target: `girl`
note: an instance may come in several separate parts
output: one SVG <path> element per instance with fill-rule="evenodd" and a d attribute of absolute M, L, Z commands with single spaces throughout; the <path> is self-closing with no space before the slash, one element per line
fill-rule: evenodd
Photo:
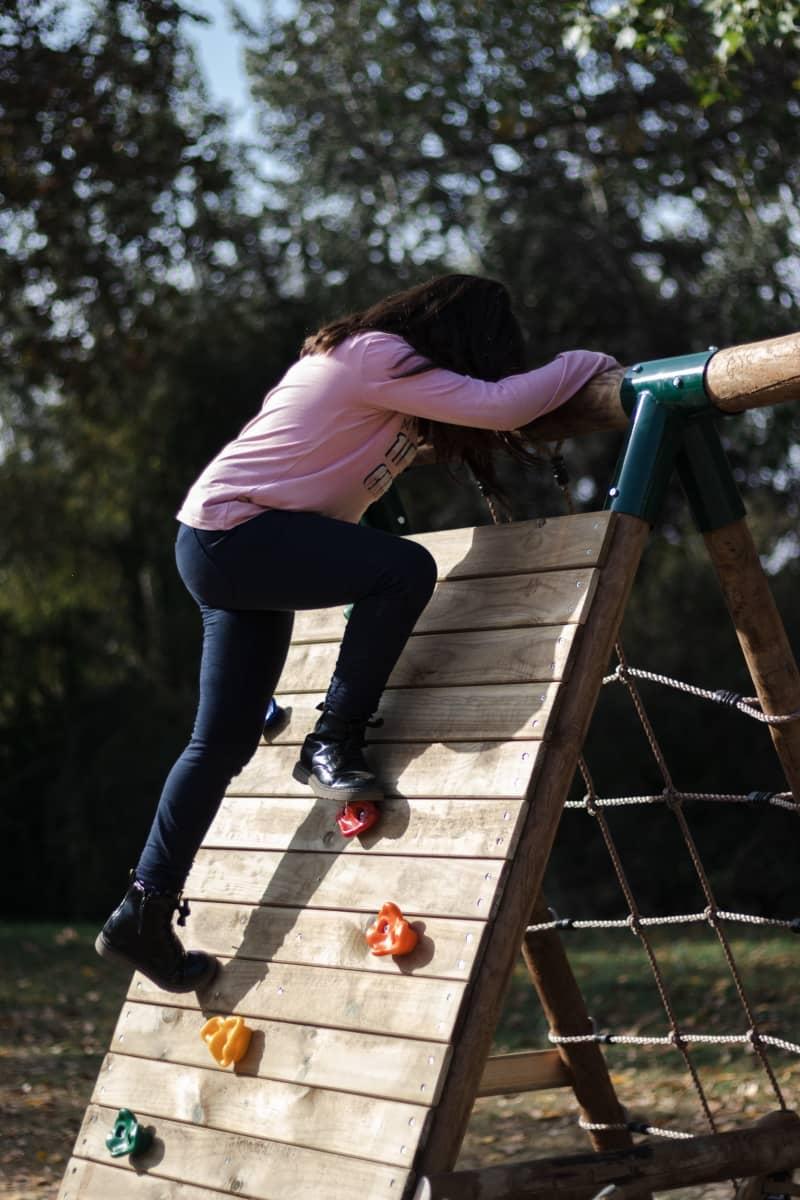
<path fill-rule="evenodd" d="M 217 969 L 216 959 L 202 952 L 186 952 L 171 929 L 174 910 L 183 925 L 188 909 L 179 892 L 229 782 L 252 757 L 286 658 L 295 610 L 353 604 L 319 722 L 306 738 L 292 774 L 317 796 L 343 803 L 381 800 L 384 792 L 362 756 L 364 732 L 390 674 L 435 585 L 436 571 L 432 556 L 415 542 L 358 524 L 363 513 L 411 462 L 421 441 L 431 443 L 439 460 L 461 458 L 490 491 L 494 483 L 491 448 L 516 446 L 513 431 L 563 403 L 596 374 L 619 365 L 608 355 L 580 350 L 564 353 L 539 370 L 525 371 L 522 335 L 505 288 L 497 282 L 469 275 L 447 275 L 385 299 L 366 310 L 329 323 L 305 341 L 300 358 L 266 398 L 260 411 L 200 474 L 179 511 L 176 556 L 180 576 L 199 607 L 203 624 L 199 706 L 191 740 L 168 775 L 148 839 L 126 895 L 97 937 L 97 953 L 139 969 L 167 991 L 190 991 L 208 984 Z"/>

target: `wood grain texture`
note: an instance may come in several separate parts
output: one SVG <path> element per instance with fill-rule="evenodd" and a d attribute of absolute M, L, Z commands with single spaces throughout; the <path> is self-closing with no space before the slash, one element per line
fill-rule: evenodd
<path fill-rule="evenodd" d="M 640 1194 L 636 1187 L 657 1191 L 770 1173 L 800 1166 L 800 1121 L 795 1113 L 786 1111 L 774 1114 L 775 1119 L 730 1132 L 698 1136 L 687 1140 L 645 1143 L 634 1148 L 602 1154 L 552 1158 L 469 1171 L 459 1171 L 421 1180 L 414 1194 L 414 1200 L 554 1200 L 590 1200 L 604 1194 L 604 1188 L 619 1190 L 624 1197 Z"/>
<path fill-rule="evenodd" d="M 711 358 L 706 369 L 706 387 L 713 404 L 722 411 L 734 413 L 757 407 L 769 406 L 800 399 L 800 332 L 783 336 L 721 349 Z"/>
<path fill-rule="evenodd" d="M 488 575 L 492 576 L 593 566 L 602 564 L 607 549 L 610 513 L 598 512 L 545 519 L 533 519 L 500 526 L 490 525 L 412 535 L 411 539 L 426 547 L 436 558 L 439 579 L 457 579 Z"/>
<path fill-rule="evenodd" d="M 541 745 L 538 741 L 515 740 L 508 742 L 461 742 L 455 743 L 427 742 L 395 744 L 378 742 L 368 743 L 366 757 L 380 777 L 389 797 L 428 798 L 434 789 L 438 798 L 523 798 Z M 281 796 L 309 797 L 309 787 L 292 780 L 292 768 L 297 759 L 296 746 L 279 744 L 259 747 L 250 761 L 229 786 L 228 795 Z"/>
<path fill-rule="evenodd" d="M 106 1190 L 94 1190 L 85 1176 L 75 1200 L 124 1200 L 135 1196 L 137 1200 L 196 1199 L 173 1182 L 181 1178 L 194 1190 L 202 1188 L 202 1200 L 213 1200 L 216 1195 L 253 1197 L 257 1200 L 280 1200 L 299 1195 L 298 1180 L 302 1179 L 303 1194 L 333 1200 L 382 1200 L 401 1193 L 408 1173 L 402 1169 L 369 1163 L 359 1159 L 296 1147 L 265 1139 L 230 1134 L 196 1125 L 159 1119 L 156 1126 L 156 1139 L 151 1149 L 131 1163 L 127 1158 L 116 1161 L 116 1167 L 98 1171 Z M 115 1112 L 108 1108 L 90 1105 L 78 1136 L 77 1149 L 87 1159 L 108 1161 L 103 1138 L 114 1122 Z"/>
<path fill-rule="evenodd" d="M 478 1097 L 511 1094 L 529 1091 L 571 1086 L 571 1077 L 556 1049 L 551 1050 L 525 1051 L 488 1057 L 478 1088 Z"/>
<path fill-rule="evenodd" d="M 609 370 L 593 377 L 583 388 L 557 409 L 522 428 L 527 439 L 534 444 L 542 442 L 557 442 L 567 438 L 598 432 L 620 432 L 626 430 L 630 421 L 620 402 L 620 391 L 625 369 L 621 367 Z"/>
<path fill-rule="evenodd" d="M 222 970 L 200 998 L 203 1010 L 223 1015 L 232 1014 L 403 1037 L 446 1042 L 452 1031 L 465 985 L 459 982 L 404 974 L 400 966 L 394 975 L 234 958 L 221 960 Z M 173 994 L 162 991 L 138 972 L 133 977 L 128 994 L 128 1000 L 178 1008 L 197 1008 L 197 993 Z"/>
<path fill-rule="evenodd" d="M 601 565 L 607 551 L 610 513 L 599 512 L 573 515 L 568 517 L 522 521 L 504 526 L 490 525 L 412 535 L 410 539 L 427 548 L 436 559 L 438 580 L 461 580 L 584 568 Z M 333 631 L 331 636 L 340 637 L 346 627 L 342 610 L 332 609 L 297 613 L 293 641 L 297 643 L 316 640 L 317 631 L 323 625 Z M 323 611 L 334 615 L 322 617 Z"/>
<path fill-rule="evenodd" d="M 259 797 L 239 796 L 226 798 L 203 843 L 205 848 L 311 851 L 356 854 L 366 850 L 373 854 L 436 856 L 457 854 L 464 857 L 508 858 L 513 848 L 524 801 L 510 800 L 501 803 L 491 800 L 390 799 L 381 804 L 381 818 L 378 825 L 357 838 L 344 838 L 333 820 L 337 809 L 331 803 L 314 797 L 266 799 Z M 437 790 L 433 779 L 432 794 Z"/>
<path fill-rule="evenodd" d="M 231 1193 L 171 1180 L 166 1193 L 163 1181 L 149 1175 L 139 1175 L 121 1165 L 111 1166 L 73 1156 L 69 1161 L 56 1200 L 230 1200 Z"/>
<path fill-rule="evenodd" d="M 371 1098 L 238 1075 L 215 1066 L 205 1070 L 109 1053 L 101 1068 L 91 1102 L 111 1108 L 130 1107 L 142 1122 L 165 1119 L 191 1123 L 230 1133 L 261 1137 L 268 1131 L 270 1140 L 406 1167 L 411 1161 L 428 1112 L 421 1106 L 385 1100 L 378 1104 Z"/>
<path fill-rule="evenodd" d="M 593 1032 L 594 1027 L 558 931 L 527 929 L 523 941 L 523 957 L 551 1031 L 560 1036 L 569 1037 Z M 624 1149 L 634 1144 L 630 1132 L 625 1128 L 626 1114 L 616 1095 L 602 1049 L 596 1042 L 560 1044 L 557 1049 L 580 1106 L 582 1119 L 589 1126 L 610 1126 L 589 1130 L 589 1137 L 594 1148 L 599 1151 Z M 540 897 L 532 914 L 532 924 L 544 924 L 551 919 L 546 903 Z"/>
<path fill-rule="evenodd" d="M 224 957 L 252 958 L 256 960 L 336 967 L 365 971 L 466 980 L 486 925 L 481 921 L 412 917 L 411 922 L 419 937 L 418 946 L 401 960 L 372 954 L 364 938 L 365 931 L 374 918 L 372 913 L 192 901 L 189 939 L 193 947 Z"/>
<path fill-rule="evenodd" d="M 744 519 L 703 535 L 752 680 L 763 711 L 768 714 L 777 715 L 800 711 L 800 672 L 749 528 Z M 800 718 L 787 723 L 768 727 L 788 784 L 796 800 L 800 802 Z"/>
<path fill-rule="evenodd" d="M 370 745 L 381 741 L 425 743 L 522 739 L 539 739 L 543 736 L 547 720 L 556 700 L 560 684 L 545 683 L 442 688 L 390 689 L 384 692 L 377 714 L 384 726 L 368 731 Z M 291 710 L 289 724 L 275 737 L 273 745 L 300 744 L 320 715 L 316 708 L 323 698 L 323 693 L 285 693 L 280 692 L 280 701 Z"/>
<path fill-rule="evenodd" d="M 588 567 L 579 569 L 466 579 L 446 580 L 440 583 L 415 626 L 416 634 L 477 629 L 498 629 L 525 626 L 548 626 L 581 622 L 595 586 L 596 572 Z M 330 608 L 297 613 L 293 642 L 340 641 L 346 626 L 342 609 Z"/>
<path fill-rule="evenodd" d="M 184 895 L 208 900 L 313 907 L 376 913 L 389 896 L 407 915 L 478 918 L 488 918 L 504 864 L 493 859 L 431 859 L 360 854 L 332 855 L 298 852 L 199 850 L 186 884 Z"/>
<path fill-rule="evenodd" d="M 420 634 L 411 637 L 388 681 L 388 687 L 448 686 L 516 683 L 565 679 L 576 627 L 560 625 L 519 629 L 494 630 L 490 639 L 483 630 L 458 633 Z M 339 651 L 339 643 L 324 642 L 292 645 L 279 684 L 283 692 L 325 691 L 333 673 Z"/>
<path fill-rule="evenodd" d="M 442 1071 L 450 1052 L 447 1044 L 360 1031 L 350 1031 L 247 1016 L 247 1024 L 254 1032 L 246 1057 L 236 1067 L 236 1075 L 272 1079 L 301 1086 L 356 1093 L 429 1106 L 436 1102 Z M 148 1059 L 207 1069 L 214 1067 L 207 1047 L 198 1035 L 206 1016 L 195 1008 L 182 1009 L 167 1005 L 125 1002 L 111 1041 L 111 1051 Z"/>

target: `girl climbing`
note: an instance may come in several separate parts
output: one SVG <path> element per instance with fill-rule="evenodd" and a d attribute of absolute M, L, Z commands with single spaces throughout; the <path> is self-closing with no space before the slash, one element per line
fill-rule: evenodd
<path fill-rule="evenodd" d="M 188 908 L 179 896 L 196 852 L 230 782 L 252 756 L 286 658 L 295 610 L 353 605 L 317 725 L 306 737 L 292 774 L 317 796 L 342 804 L 382 800 L 383 790 L 362 755 L 364 733 L 392 670 L 435 585 L 433 557 L 417 543 L 358 523 L 365 510 L 413 460 L 420 442 L 430 443 L 439 459 L 465 461 L 488 490 L 494 486 L 491 449 L 515 444 L 515 430 L 563 403 L 596 374 L 619 365 L 608 355 L 580 350 L 565 352 L 540 369 L 525 371 L 522 335 L 505 288 L 492 280 L 466 275 L 444 275 L 327 325 L 306 340 L 299 358 L 267 396 L 259 412 L 201 473 L 180 508 L 176 552 L 179 574 L 202 613 L 203 635 L 198 709 L 191 739 L 167 777 L 151 830 L 127 893 L 96 939 L 98 954 L 139 969 L 167 991 L 190 991 L 208 984 L 218 967 L 214 957 L 184 949 L 171 928 L 176 908 L 182 925 Z"/>

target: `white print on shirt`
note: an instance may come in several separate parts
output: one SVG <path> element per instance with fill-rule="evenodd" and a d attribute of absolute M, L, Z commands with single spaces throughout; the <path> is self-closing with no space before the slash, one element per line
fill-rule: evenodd
<path fill-rule="evenodd" d="M 384 464 L 380 464 L 371 471 L 363 480 L 364 485 L 369 493 L 376 499 L 383 495 L 389 488 L 393 481 L 393 476 L 388 467 Z"/>
<path fill-rule="evenodd" d="M 417 453 L 416 430 L 416 420 L 412 417 L 405 417 L 400 430 L 386 451 L 384 457 L 397 470 L 393 473 L 385 463 L 381 463 L 370 471 L 364 479 L 363 483 L 368 492 L 376 499 L 383 495 L 391 486 L 395 475 L 408 467 Z"/>
<path fill-rule="evenodd" d="M 416 444 L 401 430 L 397 435 L 394 441 L 386 452 L 386 457 L 388 461 L 396 466 L 403 464 L 406 458 L 412 458 L 416 455 L 417 449 Z"/>

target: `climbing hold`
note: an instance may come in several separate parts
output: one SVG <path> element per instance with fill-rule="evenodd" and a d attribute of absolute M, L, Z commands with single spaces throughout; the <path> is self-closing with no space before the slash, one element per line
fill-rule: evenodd
<path fill-rule="evenodd" d="M 417 946 L 418 936 L 395 903 L 387 902 L 382 907 L 375 922 L 368 929 L 365 936 L 373 955 L 380 956 L 386 955 L 401 956 L 409 953 Z"/>
<path fill-rule="evenodd" d="M 350 802 L 338 812 L 336 819 L 339 829 L 344 837 L 352 837 L 367 830 L 378 822 L 380 814 L 375 804 L 369 801 Z"/>
<path fill-rule="evenodd" d="M 223 1067 L 227 1067 L 240 1061 L 247 1052 L 253 1031 L 245 1025 L 243 1018 L 236 1016 L 224 1018 L 218 1016 L 209 1019 L 200 1031 L 200 1036 L 206 1043 L 213 1058 Z"/>
<path fill-rule="evenodd" d="M 137 1155 L 149 1148 L 153 1139 L 153 1134 L 139 1123 L 135 1115 L 131 1110 L 123 1108 L 118 1111 L 112 1131 L 106 1138 L 106 1145 L 112 1157 L 118 1157 L 126 1155 Z"/>

